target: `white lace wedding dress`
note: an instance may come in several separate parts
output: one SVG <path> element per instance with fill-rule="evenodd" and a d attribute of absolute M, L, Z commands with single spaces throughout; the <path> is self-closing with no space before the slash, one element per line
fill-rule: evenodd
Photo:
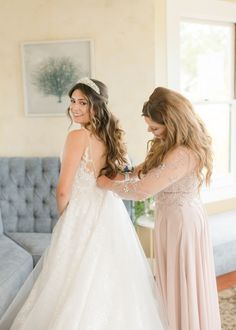
<path fill-rule="evenodd" d="M 35 271 L 39 273 L 31 291 L 19 312 L 14 317 L 13 323 L 5 318 L 0 325 L 0 330 L 140 330 L 159 330 L 164 329 L 164 318 L 155 283 L 150 268 L 137 237 L 135 231 L 122 200 L 111 192 L 99 189 L 96 185 L 96 177 L 91 165 L 90 149 L 88 145 L 83 156 L 75 177 L 70 203 L 54 228 L 51 243 Z M 10 308 L 10 314 L 15 313 L 14 308 Z"/>

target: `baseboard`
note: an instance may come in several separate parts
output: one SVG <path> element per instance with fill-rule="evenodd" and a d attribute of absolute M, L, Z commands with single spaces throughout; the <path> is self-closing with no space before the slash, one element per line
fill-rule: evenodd
<path fill-rule="evenodd" d="M 236 271 L 232 272 L 230 272 L 230 273 L 219 276 L 216 278 L 217 282 L 217 287 L 218 291 L 219 291 L 230 288 L 231 287 L 235 285 L 236 285 Z"/>

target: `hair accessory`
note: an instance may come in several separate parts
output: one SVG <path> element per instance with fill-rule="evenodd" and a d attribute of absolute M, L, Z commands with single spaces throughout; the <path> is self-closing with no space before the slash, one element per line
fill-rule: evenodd
<path fill-rule="evenodd" d="M 87 77 L 86 77 L 79 79 L 77 82 L 77 84 L 80 84 L 78 83 L 86 85 L 93 89 L 96 93 L 100 94 L 100 90 L 98 86 L 90 79 Z"/>

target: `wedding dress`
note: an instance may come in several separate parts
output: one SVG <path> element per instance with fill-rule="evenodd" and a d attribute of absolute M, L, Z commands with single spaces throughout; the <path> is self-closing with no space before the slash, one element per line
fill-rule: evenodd
<path fill-rule="evenodd" d="M 164 312 L 151 271 L 135 231 L 122 200 L 111 192 L 100 189 L 96 186 L 96 179 L 90 143 L 88 143 L 79 166 L 74 180 L 70 202 L 54 228 L 50 245 L 41 259 L 25 285 L 16 298 L 0 324 L 0 330 L 143 330 L 159 330 L 166 329 Z M 31 286 L 33 281 L 34 285 L 27 296 L 26 289 Z M 19 307 L 25 299 L 23 306 Z"/>

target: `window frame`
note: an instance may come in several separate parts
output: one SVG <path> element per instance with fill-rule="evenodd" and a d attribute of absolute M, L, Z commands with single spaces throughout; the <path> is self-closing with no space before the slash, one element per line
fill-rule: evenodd
<path fill-rule="evenodd" d="M 204 4 L 202 0 L 198 1 L 198 7 L 194 12 L 194 4 L 193 0 L 189 0 L 187 4 L 184 0 L 178 0 L 176 4 L 175 0 L 167 0 L 167 64 L 167 79 L 168 87 L 173 89 L 180 90 L 180 25 L 181 21 L 188 21 L 192 22 L 201 21 L 205 23 L 220 24 L 236 24 L 235 17 L 232 13 L 232 4 L 231 3 L 216 5 L 213 11 L 211 6 Z M 224 101 L 231 104 L 231 142 L 230 149 L 231 165 L 232 169 L 231 173 L 219 179 L 214 179 L 209 189 L 203 185 L 202 193 L 201 194 L 204 202 L 211 202 L 231 198 L 236 196 L 236 150 L 234 141 L 236 141 L 236 102 L 235 98 L 236 94 L 236 74 L 234 74 L 231 87 L 235 89 L 232 91 L 233 99 Z M 234 41 L 234 62 L 231 63 L 235 68 L 236 56 L 236 42 Z M 216 100 L 210 100 L 206 101 L 200 100 L 198 102 L 194 101 L 193 104 L 211 102 Z M 218 17 L 215 14 L 214 10 L 222 15 Z M 234 37 L 235 40 L 236 37 L 236 28 L 235 26 Z M 218 100 L 217 103 L 221 103 Z"/>

